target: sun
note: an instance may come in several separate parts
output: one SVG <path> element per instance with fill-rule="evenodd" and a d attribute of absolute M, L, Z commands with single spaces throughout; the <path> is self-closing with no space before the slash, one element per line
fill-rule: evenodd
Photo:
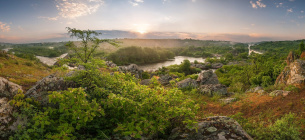
<path fill-rule="evenodd" d="M 137 32 L 141 34 L 144 34 L 148 31 L 142 30 L 138 30 Z"/>
<path fill-rule="evenodd" d="M 144 34 L 148 32 L 149 24 L 134 24 L 134 31 L 141 34 Z"/>

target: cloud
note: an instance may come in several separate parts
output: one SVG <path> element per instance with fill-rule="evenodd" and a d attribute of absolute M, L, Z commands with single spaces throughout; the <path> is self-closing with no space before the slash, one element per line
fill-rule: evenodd
<path fill-rule="evenodd" d="M 283 3 L 276 3 L 276 7 L 279 8 L 279 7 L 283 7 Z"/>
<path fill-rule="evenodd" d="M 303 9 L 301 12 L 302 13 L 304 13 Z"/>
<path fill-rule="evenodd" d="M 288 0 L 291 2 L 296 1 L 294 0 Z"/>
<path fill-rule="evenodd" d="M 0 21 L 0 31 L 5 32 L 11 31 L 10 30 L 10 26 L 5 23 L 4 23 Z"/>
<path fill-rule="evenodd" d="M 254 7 L 254 9 L 261 8 L 265 8 L 266 6 L 263 2 L 262 4 L 262 0 L 259 0 L 255 2 L 251 1 L 250 2 L 250 3 L 253 9 Z"/>
<path fill-rule="evenodd" d="M 287 9 L 288 14 L 289 13 L 292 13 L 293 11 L 293 9 L 291 8 L 289 9 Z"/>
<path fill-rule="evenodd" d="M 37 18 L 46 19 L 51 21 L 55 21 L 58 20 L 58 16 L 54 17 L 46 17 L 40 16 Z"/>
<path fill-rule="evenodd" d="M 104 2 L 103 0 L 56 0 L 57 3 L 56 6 L 59 12 L 59 16 L 63 18 L 74 19 L 78 17 L 89 15 L 95 13 Z"/>
<path fill-rule="evenodd" d="M 138 3 L 143 3 L 145 1 L 143 0 L 132 0 L 128 2 L 133 6 L 138 6 L 140 4 Z"/>

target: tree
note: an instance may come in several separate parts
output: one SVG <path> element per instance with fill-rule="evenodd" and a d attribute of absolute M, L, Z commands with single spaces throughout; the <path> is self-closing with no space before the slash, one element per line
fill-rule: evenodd
<path fill-rule="evenodd" d="M 116 42 L 112 40 L 106 39 L 101 39 L 97 38 L 97 37 L 102 34 L 95 31 L 89 30 L 81 30 L 73 28 L 67 27 L 68 33 L 69 33 L 71 38 L 76 37 L 77 40 L 81 40 L 81 46 L 77 46 L 74 42 L 69 41 L 66 45 L 69 49 L 73 50 L 73 51 L 78 59 L 82 62 L 84 63 L 88 63 L 91 58 L 92 58 L 94 53 L 95 53 L 97 48 L 98 48 L 100 43 L 106 42 L 112 44 L 110 45 L 118 46 Z"/>
<path fill-rule="evenodd" d="M 303 39 L 299 45 L 299 46 L 300 56 L 302 53 L 305 49 L 305 48 L 304 44 Z"/>

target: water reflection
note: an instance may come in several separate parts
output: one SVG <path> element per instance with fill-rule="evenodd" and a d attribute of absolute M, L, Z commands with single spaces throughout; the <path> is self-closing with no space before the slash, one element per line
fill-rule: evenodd
<path fill-rule="evenodd" d="M 186 59 L 190 61 L 190 62 L 194 62 L 196 60 L 199 62 L 203 62 L 206 60 L 202 58 L 189 57 L 185 56 L 177 56 L 172 60 L 170 60 L 158 63 L 147 64 L 143 65 L 139 65 L 139 68 L 144 70 L 147 71 L 153 70 L 153 71 L 157 70 L 163 66 L 165 67 L 168 66 L 176 64 L 180 65 L 178 64 L 180 64 Z"/>

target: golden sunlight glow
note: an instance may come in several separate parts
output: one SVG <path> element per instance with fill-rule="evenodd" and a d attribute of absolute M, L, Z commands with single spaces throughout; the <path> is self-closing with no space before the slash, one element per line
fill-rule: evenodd
<path fill-rule="evenodd" d="M 150 24 L 134 24 L 134 28 L 135 32 L 139 32 L 137 33 L 143 34 L 147 33 L 147 32 L 149 25 Z"/>

